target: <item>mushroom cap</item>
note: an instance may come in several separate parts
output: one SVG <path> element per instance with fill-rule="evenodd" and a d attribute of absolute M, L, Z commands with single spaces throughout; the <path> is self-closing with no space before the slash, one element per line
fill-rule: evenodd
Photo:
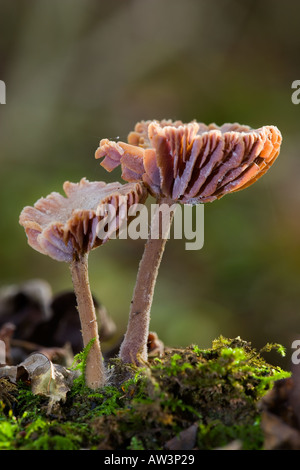
<path fill-rule="evenodd" d="M 23 209 L 20 215 L 19 222 L 24 227 L 30 246 L 39 252 L 48 255 L 52 258 L 59 261 L 71 262 L 76 256 L 84 254 L 108 241 L 114 235 L 118 232 L 127 219 L 127 211 L 132 205 L 144 202 L 147 196 L 147 192 L 142 182 L 123 184 L 117 182 L 107 184 L 103 182 L 90 182 L 84 178 L 78 183 L 65 182 L 63 188 L 67 198 L 56 192 L 51 193 L 47 197 L 39 199 L 32 207 L 28 206 Z M 102 232 L 105 236 L 99 237 L 99 222 L 105 225 L 107 221 L 112 222 L 110 231 Z"/>
<path fill-rule="evenodd" d="M 238 191 L 252 184 L 268 170 L 279 154 L 282 139 L 280 131 L 274 126 L 266 126 L 256 129 L 236 123 L 229 123 L 219 126 L 213 123 L 208 125 L 194 121 L 185 124 L 180 121 L 173 122 L 169 120 L 157 121 L 142 121 L 136 124 L 134 131 L 130 132 L 127 143 L 110 141 L 106 139 L 101 140 L 95 155 L 96 159 L 105 157 L 100 164 L 110 172 L 120 164 L 122 168 L 122 177 L 125 181 L 132 182 L 143 181 L 151 194 L 157 198 L 167 198 L 173 201 L 192 204 L 210 202 L 221 197 L 230 192 Z"/>

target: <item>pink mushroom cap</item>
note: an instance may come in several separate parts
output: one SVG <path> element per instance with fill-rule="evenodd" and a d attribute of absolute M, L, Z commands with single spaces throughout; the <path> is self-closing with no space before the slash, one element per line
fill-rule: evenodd
<path fill-rule="evenodd" d="M 219 126 L 215 124 L 206 125 L 195 121 L 185 124 L 180 121 L 173 122 L 169 120 L 157 121 L 142 121 L 136 124 L 134 131 L 130 132 L 127 143 L 110 141 L 106 139 L 101 140 L 94 158 L 103 159 L 101 164 L 108 172 L 121 165 L 122 171 L 122 177 L 125 181 L 132 182 L 143 181 L 151 194 L 157 198 L 163 197 L 173 201 L 191 204 L 210 202 L 223 196 L 228 193 L 243 189 L 255 182 L 270 168 L 279 154 L 282 137 L 280 132 L 276 126 L 266 126 L 256 129 L 236 123 L 230 123 Z"/>
<path fill-rule="evenodd" d="M 37 251 L 59 261 L 71 262 L 76 256 L 84 254 L 108 241 L 113 233 L 109 233 L 104 237 L 99 238 L 98 225 L 105 218 L 104 211 L 98 210 L 102 207 L 107 208 L 111 207 L 115 208 L 115 217 L 114 232 L 118 231 L 123 223 L 127 220 L 127 211 L 132 205 L 144 202 L 147 196 L 147 192 L 142 183 L 134 183 L 122 184 L 118 183 L 90 182 L 84 178 L 78 183 L 65 182 L 63 186 L 66 197 L 56 192 L 51 193 L 47 197 L 39 199 L 32 207 L 28 206 L 23 209 L 20 215 L 19 222 L 24 227 L 28 240 L 28 244 Z"/>

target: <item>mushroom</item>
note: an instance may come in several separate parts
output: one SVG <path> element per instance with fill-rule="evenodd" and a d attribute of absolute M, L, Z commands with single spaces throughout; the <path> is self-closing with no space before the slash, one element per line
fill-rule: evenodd
<path fill-rule="evenodd" d="M 127 143 L 110 141 L 106 139 L 101 140 L 95 155 L 97 159 L 105 157 L 100 164 L 110 172 L 120 164 L 122 169 L 122 178 L 128 182 L 143 181 L 151 195 L 155 197 L 158 204 L 166 204 L 171 207 L 174 203 L 193 204 L 210 202 L 220 198 L 228 193 L 240 190 L 252 184 L 268 170 L 278 156 L 281 143 L 281 132 L 274 126 L 266 126 L 256 129 L 236 123 L 219 126 L 215 124 L 206 125 L 195 121 L 185 124 L 180 121 L 163 120 L 163 121 L 143 121 L 136 124 L 134 131 L 129 134 Z M 147 342 L 149 331 L 150 314 L 155 284 L 166 241 L 163 233 L 158 239 L 154 239 L 149 235 L 140 264 L 133 296 L 126 334 L 120 349 L 120 356 L 124 361 L 139 364 L 147 360 Z M 172 214 L 168 221 L 170 226 L 172 219 Z"/>
<path fill-rule="evenodd" d="M 19 221 L 24 228 L 27 236 L 29 245 L 40 253 L 45 254 L 58 261 L 63 261 L 69 263 L 80 318 L 84 348 L 92 342 L 88 355 L 85 374 L 86 385 L 93 390 L 104 385 L 106 379 L 101 350 L 94 304 L 89 284 L 88 271 L 88 256 L 90 251 L 106 242 L 121 229 L 126 220 L 127 209 L 133 205 L 146 199 L 147 193 L 143 185 L 138 182 L 125 184 L 116 183 L 90 182 L 84 178 L 78 183 L 65 182 L 63 188 L 67 197 L 55 192 L 37 201 L 33 207 L 26 207 L 22 210 Z M 101 224 L 109 230 L 98 231 Z M 110 226 L 107 222 L 110 216 L 113 222 Z"/>

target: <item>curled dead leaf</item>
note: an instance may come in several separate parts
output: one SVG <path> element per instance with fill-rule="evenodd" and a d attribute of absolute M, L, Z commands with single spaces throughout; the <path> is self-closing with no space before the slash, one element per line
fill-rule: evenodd
<path fill-rule="evenodd" d="M 50 413 L 54 405 L 60 401 L 65 401 L 67 392 L 69 391 L 72 385 L 75 373 L 60 365 L 54 364 L 48 357 L 43 354 L 38 352 L 32 354 L 25 360 L 16 366 L 4 366 L 0 367 L 0 377 L 7 377 L 11 382 L 16 384 L 18 380 L 29 380 L 30 382 L 32 393 L 36 395 L 40 395 L 49 398 L 47 413 Z"/>

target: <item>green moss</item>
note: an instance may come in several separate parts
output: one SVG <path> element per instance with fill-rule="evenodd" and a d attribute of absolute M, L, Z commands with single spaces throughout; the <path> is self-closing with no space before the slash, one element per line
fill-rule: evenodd
<path fill-rule="evenodd" d="M 130 445 L 126 448 L 129 450 L 145 450 L 142 443 L 141 442 L 136 436 L 133 436 L 131 440 Z"/>
<path fill-rule="evenodd" d="M 19 449 L 28 450 L 73 450 L 80 449 L 83 444 L 84 444 L 86 431 L 83 426 L 78 425 L 78 423 L 63 423 L 56 420 L 50 420 L 45 417 L 40 417 L 35 421 L 26 426 L 22 434 L 22 441 Z"/>
<path fill-rule="evenodd" d="M 259 419 L 250 425 L 233 425 L 229 427 L 224 425 L 221 421 L 214 421 L 206 425 L 200 424 L 197 439 L 198 450 L 211 450 L 224 447 L 230 443 L 238 440 L 238 446 L 243 450 L 259 450 L 263 448 L 264 437 L 261 429 Z"/>
<path fill-rule="evenodd" d="M 3 402 L 0 402 L 0 450 L 10 450 L 14 448 L 14 440 L 19 428 L 18 427 L 18 423 L 11 410 L 7 415 L 4 414 L 4 410 L 5 406 Z"/>
<path fill-rule="evenodd" d="M 73 363 L 70 370 L 78 371 L 78 375 L 74 379 L 73 383 L 73 387 L 72 394 L 78 394 L 86 392 L 87 388 L 85 382 L 85 373 L 87 358 L 90 350 L 95 340 L 95 337 L 87 345 L 83 350 L 74 357 Z"/>
<path fill-rule="evenodd" d="M 104 449 L 128 449 L 132 450 L 147 449 L 163 449 L 168 441 L 196 422 L 198 431 L 193 446 L 198 449 L 212 449 L 226 445 L 237 439 L 244 449 L 262 449 L 263 437 L 260 425 L 260 414 L 257 405 L 261 397 L 271 389 L 275 381 L 286 377 L 290 374 L 268 364 L 259 352 L 253 349 L 250 344 L 238 338 L 232 340 L 220 337 L 213 342 L 211 349 L 202 350 L 197 346 L 180 349 L 168 349 L 162 358 L 152 358 L 144 368 L 137 368 L 131 365 L 123 365 L 119 359 L 111 360 L 108 365 L 109 373 L 109 385 L 97 391 L 88 390 L 82 379 L 84 375 L 85 352 L 76 358 L 76 367 L 81 373 L 67 397 L 66 401 L 55 408 L 51 415 L 47 415 L 47 400 L 31 393 L 28 385 L 19 384 L 17 401 L 13 406 L 14 413 L 8 404 L 3 405 L 0 417 L 0 449 Z M 263 352 L 275 349 L 283 352 L 279 345 L 267 345 Z"/>

